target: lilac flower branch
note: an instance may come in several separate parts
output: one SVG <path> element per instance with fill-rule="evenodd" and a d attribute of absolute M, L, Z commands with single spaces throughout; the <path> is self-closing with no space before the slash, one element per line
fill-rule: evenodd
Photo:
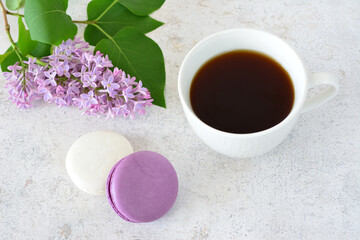
<path fill-rule="evenodd" d="M 136 114 L 145 114 L 145 106 L 151 106 L 153 100 L 148 89 L 144 88 L 141 81 L 136 82 L 134 77 L 131 77 L 123 71 L 115 67 L 113 70 L 108 69 L 113 67 L 112 62 L 105 56 L 98 51 L 95 54 L 89 50 L 89 44 L 80 40 L 78 37 L 73 40 L 68 40 L 53 49 L 52 55 L 42 58 L 42 62 L 46 63 L 46 67 L 37 63 L 36 59 L 31 58 L 27 61 L 24 61 L 23 67 L 16 64 L 7 68 L 12 72 L 5 72 L 4 75 L 7 81 L 5 87 L 9 90 L 10 98 L 19 108 L 29 108 L 34 100 L 42 99 L 46 102 L 50 103 L 54 103 L 60 107 L 65 106 L 74 106 L 90 115 L 105 115 L 112 118 L 118 116 L 134 118 Z"/>
<path fill-rule="evenodd" d="M 4 19 L 6 32 L 12 47 L 11 52 L 16 54 L 19 60 L 14 65 L 8 66 L 9 72 L 3 72 L 6 79 L 5 87 L 8 89 L 11 100 L 20 108 L 30 108 L 35 100 L 43 99 L 45 102 L 54 103 L 60 107 L 65 106 L 74 106 L 90 115 L 105 115 L 112 118 L 118 116 L 133 118 L 138 114 L 142 115 L 145 114 L 145 107 L 152 105 L 153 100 L 148 89 L 142 86 L 142 81 L 136 81 L 135 77 L 130 76 L 116 66 L 113 70 L 113 65 L 109 58 L 98 51 L 94 54 L 89 48 L 89 44 L 78 39 L 64 41 L 58 47 L 54 47 L 51 56 L 38 59 L 29 54 L 22 54 L 22 47 L 17 45 L 12 38 L 8 22 L 7 15 L 12 15 L 20 17 L 24 17 L 24 15 L 7 11 L 1 0 L 0 5 Z M 117 44 L 111 36 L 96 23 L 118 2 L 114 0 L 102 14 L 92 21 L 83 21 L 73 20 L 74 23 L 93 25 L 115 44 Z"/>

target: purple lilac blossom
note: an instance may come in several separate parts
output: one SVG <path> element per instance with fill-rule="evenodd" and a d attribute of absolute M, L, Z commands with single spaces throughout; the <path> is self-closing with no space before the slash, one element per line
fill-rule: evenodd
<path fill-rule="evenodd" d="M 7 82 L 5 85 L 9 92 L 9 99 L 13 102 L 20 108 L 29 108 L 34 100 L 42 99 L 46 102 L 55 104 L 60 107 L 65 106 L 74 106 L 90 115 L 105 115 L 112 118 L 118 116 L 134 118 L 136 114 L 145 115 L 145 106 L 151 106 L 153 100 L 148 89 L 143 86 L 141 81 L 137 82 L 135 78 L 130 76 L 120 69 L 116 67 L 112 70 L 108 69 L 113 67 L 112 63 L 108 58 L 98 51 L 94 54 L 89 48 L 89 44 L 76 37 L 74 40 L 63 41 L 59 46 L 54 48 L 52 55 L 41 59 L 47 66 L 42 66 L 36 63 L 36 59 L 29 58 L 20 65 L 18 62 L 13 65 L 8 67 L 9 72 L 3 72 Z"/>

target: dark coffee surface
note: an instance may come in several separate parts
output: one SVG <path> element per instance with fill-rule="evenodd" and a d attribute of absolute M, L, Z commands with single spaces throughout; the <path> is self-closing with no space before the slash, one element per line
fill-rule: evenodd
<path fill-rule="evenodd" d="M 252 133 L 268 129 L 281 122 L 290 112 L 292 108 L 294 100 L 294 88 L 292 82 L 288 73 L 280 64 L 270 57 L 261 53 L 247 50 L 238 50 L 225 53 L 211 59 L 202 66 L 196 74 L 191 85 L 190 92 L 190 99 L 193 110 L 198 117 L 205 123 L 210 126 L 219 130 L 232 133 Z"/>

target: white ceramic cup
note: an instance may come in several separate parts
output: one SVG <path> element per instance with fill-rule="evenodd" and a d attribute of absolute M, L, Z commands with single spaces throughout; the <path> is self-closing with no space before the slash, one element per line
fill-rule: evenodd
<path fill-rule="evenodd" d="M 336 95 L 338 91 L 338 81 L 330 73 L 318 73 L 308 76 L 301 60 L 292 48 L 279 38 L 266 32 L 252 29 L 231 29 L 214 34 L 204 39 L 191 49 L 184 59 L 179 72 L 178 81 L 178 90 L 183 109 L 188 121 L 198 137 L 214 150 L 227 156 L 240 158 L 257 156 L 267 152 L 274 148 L 284 140 L 293 127 L 300 114 L 313 109 L 323 104 L 328 101 Z M 192 109 L 190 101 L 190 87 L 193 79 L 199 68 L 206 62 L 213 57 L 226 52 L 241 49 L 253 50 L 270 56 L 282 65 L 288 72 L 292 80 L 295 91 L 295 97 L 293 107 L 288 116 L 280 123 L 268 129 L 257 132 L 245 134 L 238 134 L 230 133 L 218 130 L 209 126 L 203 122 L 197 117 Z M 307 94 L 309 89 L 324 84 L 329 86 L 311 98 L 306 99 Z"/>

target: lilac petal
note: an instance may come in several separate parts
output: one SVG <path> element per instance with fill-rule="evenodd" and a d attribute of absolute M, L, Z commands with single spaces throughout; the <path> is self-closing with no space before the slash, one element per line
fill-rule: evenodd
<path fill-rule="evenodd" d="M 72 86 L 71 90 L 73 93 L 77 94 L 81 93 L 80 92 L 79 88 L 73 87 Z"/>
<path fill-rule="evenodd" d="M 116 83 L 112 83 L 111 86 L 113 89 L 119 89 L 120 87 L 120 85 Z"/>
<path fill-rule="evenodd" d="M 77 107 L 81 110 L 84 106 L 84 103 L 82 99 L 78 98 L 73 98 L 72 101 L 73 101 L 73 105 Z"/>
<path fill-rule="evenodd" d="M 98 104 L 98 102 L 95 98 L 91 98 L 90 101 L 90 103 L 96 105 L 94 104 Z"/>
<path fill-rule="evenodd" d="M 95 82 L 91 82 L 90 85 L 91 87 L 96 88 L 97 86 Z"/>
<path fill-rule="evenodd" d="M 92 97 L 93 99 L 94 93 L 93 91 L 89 91 L 88 94 L 88 95 L 91 99 Z"/>
<path fill-rule="evenodd" d="M 57 86 L 57 84 L 55 80 L 51 80 L 50 83 L 52 86 Z"/>
<path fill-rule="evenodd" d="M 108 79 L 108 84 L 110 84 L 114 81 L 114 77 L 112 74 Z"/>
<path fill-rule="evenodd" d="M 87 94 L 81 94 L 80 97 L 85 100 L 89 99 L 89 95 Z"/>
<path fill-rule="evenodd" d="M 50 102 L 52 98 L 52 95 L 48 92 L 47 91 L 44 95 L 44 98 L 45 102 Z"/>
<path fill-rule="evenodd" d="M 12 71 L 16 70 L 14 71 L 20 70 L 23 68 L 20 66 L 18 66 L 19 62 L 17 62 L 13 65 L 8 66 L 8 70 Z"/>
<path fill-rule="evenodd" d="M 53 86 L 56 86 L 57 84 L 55 80 L 53 79 L 48 79 L 44 81 L 45 86 L 46 85 L 50 85 L 49 84 Z"/>
<path fill-rule="evenodd" d="M 101 84 L 105 87 L 107 87 L 108 83 L 107 80 L 103 80 L 102 82 L 101 80 Z"/>
<path fill-rule="evenodd" d="M 136 96 L 132 93 L 126 93 L 126 96 L 129 98 L 134 98 Z"/>
<path fill-rule="evenodd" d="M 74 72 L 72 73 L 76 78 L 77 76 L 77 78 L 82 76 L 82 73 L 80 72 Z"/>
<path fill-rule="evenodd" d="M 45 71 L 44 74 L 46 77 L 51 79 L 52 78 L 53 80 L 54 76 L 55 78 L 56 72 Z"/>
<path fill-rule="evenodd" d="M 66 101 L 61 98 L 57 98 L 55 101 L 56 104 L 60 107 L 67 105 Z"/>

